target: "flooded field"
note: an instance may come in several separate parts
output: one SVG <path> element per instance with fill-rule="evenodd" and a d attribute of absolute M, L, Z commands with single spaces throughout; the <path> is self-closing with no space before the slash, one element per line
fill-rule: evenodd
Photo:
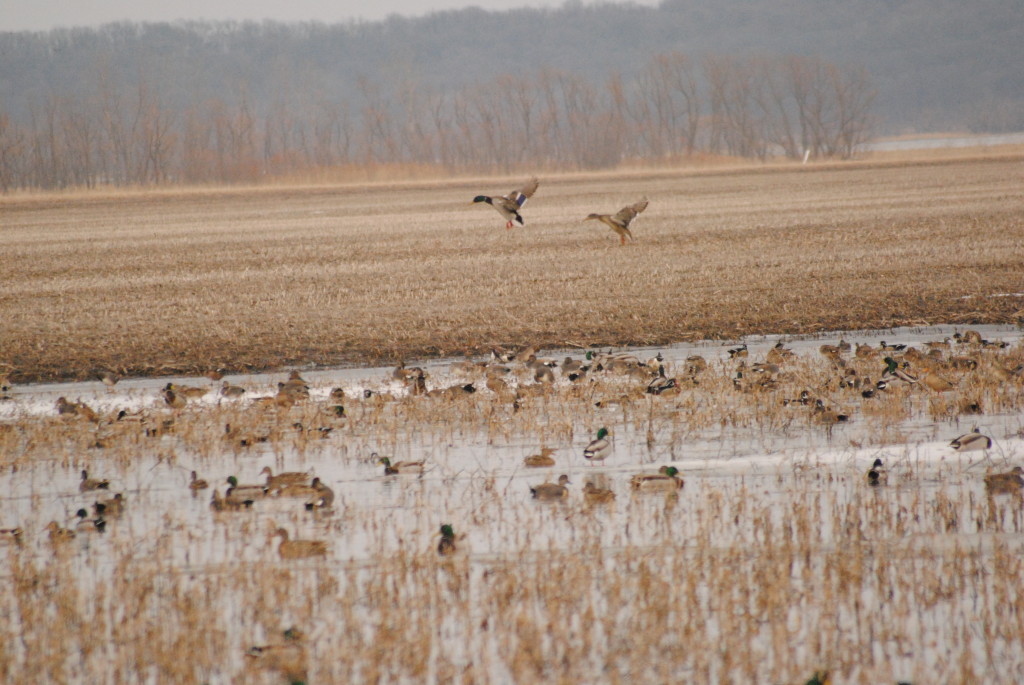
<path fill-rule="evenodd" d="M 817 670 L 829 670 L 834 682 L 1017 682 L 1024 678 L 1024 603 L 1019 596 L 1024 530 L 1020 491 L 1000 492 L 985 477 L 1024 464 L 1024 351 L 1019 328 L 987 326 L 973 332 L 941 327 L 846 333 L 812 338 L 775 337 L 621 350 L 518 350 L 518 359 L 449 360 L 396 369 L 296 369 L 302 380 L 289 384 L 286 374 L 12 386 L 0 406 L 4 528 L 21 528 L 3 539 L 0 670 L 7 681 L 134 682 L 805 682 Z M 308 473 L 303 486 L 237 496 L 245 484 L 264 484 L 265 470 Z M 583 453 L 601 428 L 608 429 L 609 450 L 590 461 Z M 530 490 L 564 474 L 569 484 L 545 501 Z M 992 442 L 954 449 L 951 440 L 976 428 Z M 454 554 L 438 554 L 444 523 L 454 529 Z M 97 515 L 94 505 L 119 493 L 126 506 Z M 677 467 L 682 487 L 663 479 L 635 480 Z M 315 474 L 334 497 L 323 507 L 323 491 L 303 490 Z M 583 494 L 587 483 L 614 493 L 611 502 Z M 551 456 L 554 466 L 526 467 L 528 455 Z M 878 458 L 880 485 L 869 485 L 867 473 Z M 246 390 L 239 398 L 220 393 L 225 384 Z M 422 472 L 406 472 L 399 462 L 423 462 Z M 388 475 L 379 459 L 386 456 L 399 473 Z M 83 490 L 92 479 L 109 481 L 105 488 Z M 228 495 L 227 477 L 235 476 L 241 488 Z M 209 487 L 190 488 L 192 470 Z M 186 400 L 186 385 L 208 391 Z M 46 527 L 75 531 L 69 540 Z"/>

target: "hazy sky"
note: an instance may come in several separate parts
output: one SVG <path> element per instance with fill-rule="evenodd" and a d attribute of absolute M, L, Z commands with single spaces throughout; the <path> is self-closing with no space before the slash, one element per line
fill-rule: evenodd
<path fill-rule="evenodd" d="M 45 30 L 56 27 L 91 26 L 117 21 L 172 21 L 180 19 L 309 21 L 313 20 L 330 23 L 359 18 L 371 20 L 382 19 L 390 14 L 421 15 L 432 11 L 477 6 L 491 11 L 518 7 L 559 7 L 564 0 L 174 0 L 170 2 L 155 2 L 151 0 L 0 0 L 0 31 Z M 636 4 L 657 5 L 658 0 L 634 0 Z"/>

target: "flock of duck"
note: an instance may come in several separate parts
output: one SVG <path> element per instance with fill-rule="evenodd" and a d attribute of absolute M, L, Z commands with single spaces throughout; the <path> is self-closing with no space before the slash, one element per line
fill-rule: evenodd
<path fill-rule="evenodd" d="M 273 473 L 268 465 L 259 475 L 267 477 L 261 484 L 239 484 L 235 476 L 229 476 L 226 480 L 228 486 L 223 496 L 215 489 L 209 506 L 215 511 L 225 511 L 250 509 L 256 501 L 265 498 L 296 498 L 302 500 L 306 510 L 329 509 L 334 502 L 334 491 L 310 473 L 298 472 Z M 72 521 L 74 525 L 62 526 L 54 519 L 45 528 L 51 541 L 57 543 L 72 540 L 80 534 L 101 533 L 106 530 L 108 519 L 120 517 L 128 504 L 122 492 L 105 499 L 96 499 L 91 507 L 92 513 L 86 508 L 78 509 Z M 327 551 L 326 542 L 311 540 L 290 540 L 286 529 L 278 528 L 272 537 L 281 539 L 277 552 L 283 560 L 325 555 Z M 82 470 L 79 491 L 90 494 L 110 490 L 110 480 L 90 477 L 87 470 Z M 188 489 L 195 494 L 210 487 L 207 481 L 198 477 L 197 471 L 192 470 Z M 20 545 L 23 532 L 20 527 L 0 530 L 0 534 Z"/>
<path fill-rule="evenodd" d="M 941 374 L 944 368 L 972 371 L 978 367 L 977 352 L 984 349 L 1004 349 L 1005 343 L 991 343 L 971 330 L 940 342 L 925 343 L 925 354 L 908 345 L 852 346 L 841 339 L 837 345 L 825 344 L 818 351 L 832 363 L 839 376 L 836 387 L 859 390 L 862 399 L 870 399 L 888 390 L 891 383 L 917 384 L 939 393 L 954 389 L 957 385 Z M 698 376 L 709 367 L 702 355 L 687 357 L 681 376 L 669 377 L 661 355 L 645 362 L 630 354 L 587 354 L 583 361 L 567 357 L 561 362 L 537 357 L 534 346 L 515 352 L 495 349 L 490 362 L 462 362 L 456 365 L 462 372 L 484 376 L 487 388 L 499 396 L 517 403 L 531 387 L 541 387 L 554 381 L 554 368 L 559 368 L 563 377 L 574 383 L 587 379 L 588 373 L 606 372 L 627 375 L 641 380 L 642 394 L 670 397 L 698 384 Z M 738 362 L 732 384 L 740 391 L 773 388 L 783 372 L 781 365 L 794 354 L 780 342 L 767 353 L 765 361 L 747 365 L 748 350 L 746 344 L 728 351 L 730 358 Z M 406 384 L 411 395 L 455 397 L 477 391 L 473 382 L 427 390 L 427 374 L 419 367 L 408 368 L 401 362 L 393 373 L 393 378 Z M 629 479 L 630 490 L 675 493 L 685 484 L 676 466 L 662 466 L 657 473 L 637 473 Z M 1018 494 L 1024 493 L 1024 469 L 1018 466 L 1007 473 L 988 474 L 983 481 L 989 494 Z M 831 409 L 821 400 L 805 389 L 796 400 L 784 399 L 784 405 L 807 406 L 820 424 L 847 421 L 848 416 Z M 562 500 L 569 497 L 569 477 L 563 473 L 556 482 L 545 482 L 530 487 L 530 494 L 537 500 Z M 605 461 L 613 451 L 608 429 L 603 427 L 581 453 L 591 463 Z M 949 446 L 958 451 L 986 450 L 992 447 L 992 439 L 977 429 L 952 439 Z M 613 502 L 616 495 L 611 489 L 600 487 L 587 478 L 582 491 L 585 503 L 597 504 Z M 539 453 L 526 456 L 522 464 L 530 469 L 556 467 L 555 448 L 542 447 Z M 424 461 L 392 463 L 386 458 L 379 458 L 387 475 L 424 472 Z M 876 486 L 888 483 L 888 474 L 880 458 L 875 460 L 867 474 L 868 485 Z M 1024 367 L 1009 369 L 992 361 L 988 371 L 1000 381 L 1023 377 Z M 518 364 L 520 374 L 533 379 L 536 385 L 518 386 L 514 392 L 502 378 L 513 371 L 511 364 Z M 874 383 L 867 374 L 860 376 L 853 359 L 868 363 L 879 359 L 883 365 Z M 964 408 L 971 413 L 981 413 L 977 402 L 971 402 Z M 442 540 L 446 551 L 454 550 L 454 538 Z M 951 354 L 953 344 L 961 346 L 965 356 Z M 912 363 L 920 367 L 920 374 L 912 373 Z"/>
<path fill-rule="evenodd" d="M 535 193 L 539 186 L 539 181 L 535 176 L 520 187 L 503 196 L 476 195 L 472 203 L 485 203 L 491 205 L 506 221 L 506 230 L 512 229 L 516 222 L 524 226 L 524 221 L 520 211 L 530 197 Z M 625 245 L 627 239 L 634 240 L 629 227 L 632 221 L 648 207 L 648 201 L 645 197 L 638 201 L 621 209 L 613 214 L 590 213 L 583 221 L 594 220 L 599 221 L 607 226 L 620 237 L 620 244 Z"/>
<path fill-rule="evenodd" d="M 631 397 L 645 396 L 670 397 L 699 385 L 709 363 L 700 355 L 689 356 L 673 376 L 661 355 L 643 362 L 633 354 L 587 352 L 583 359 L 566 358 L 562 361 L 538 357 L 535 346 L 514 351 L 494 349 L 489 360 L 454 363 L 453 370 L 472 377 L 472 382 L 429 388 L 425 370 L 399 363 L 391 375 L 409 395 L 453 399 L 475 393 L 481 379 L 489 391 L 517 409 L 521 401 L 555 383 L 555 371 L 571 383 L 581 383 L 601 373 L 637 380 Z M 924 351 L 904 345 L 825 344 L 818 349 L 836 372 L 827 384 L 838 390 L 858 393 L 864 401 L 889 391 L 896 384 L 926 388 L 933 393 L 946 393 L 959 385 L 948 374 L 964 375 L 977 371 L 985 349 L 1001 349 L 1003 344 L 989 342 L 972 330 L 941 341 L 925 343 Z M 268 466 L 259 474 L 266 477 L 262 483 L 240 484 L 234 476 L 228 476 L 223 494 L 215 488 L 209 506 L 215 511 L 248 510 L 265 498 L 296 498 L 307 510 L 330 509 L 335 497 L 332 489 L 310 472 L 273 473 Z M 767 352 L 763 361 L 751 362 L 746 344 L 727 351 L 734 366 L 733 387 L 740 392 L 757 392 L 776 387 L 786 376 L 785 365 L 794 354 L 781 342 Z M 126 503 L 120 492 L 109 499 L 94 501 L 91 512 L 79 508 L 72 527 L 62 527 L 54 520 L 47 529 L 52 540 L 70 539 L 77 532 L 103 532 L 108 518 L 119 516 Z M 685 481 L 676 467 L 668 464 L 655 473 L 637 473 L 628 480 L 632 491 L 677 493 Z M 310 386 L 295 370 L 271 395 L 252 398 L 253 402 L 285 409 L 310 397 Z M 849 416 L 834 409 L 812 389 L 804 389 L 797 397 L 782 399 L 784 407 L 805 407 L 814 421 L 825 425 L 845 421 Z M 289 559 L 327 554 L 324 542 L 315 540 L 292 540 L 284 529 L 276 529 L 279 556 Z M 1024 490 L 1024 470 L 1019 465 L 1008 472 L 986 475 L 984 483 L 989 494 L 1016 494 L 1019 498 Z M 188 402 L 208 394 L 212 388 L 169 383 L 160 390 L 165 405 L 172 410 L 184 409 Z M 570 497 L 569 476 L 563 474 L 555 481 L 530 485 L 532 498 L 557 502 Z M 613 451 L 609 429 L 602 427 L 580 455 L 591 464 L 606 461 Z M 427 468 L 425 461 L 396 461 L 372 453 L 371 460 L 383 468 L 383 475 L 422 474 Z M 988 450 L 993 440 L 976 429 L 952 439 L 949 446 L 957 451 Z M 99 422 L 100 415 L 85 403 L 60 397 L 55 404 L 58 414 Z M 616 493 L 587 477 L 581 490 L 586 504 L 613 503 Z M 1007 368 L 996 358 L 986 358 L 984 371 L 997 381 L 1022 380 L 1024 367 Z M 525 468 L 555 468 L 555 448 L 545 446 L 522 460 Z M 880 458 L 875 460 L 865 476 L 869 486 L 888 484 L 890 476 Z M 457 538 L 450 523 L 440 527 L 439 554 L 455 552 Z M 330 412 L 344 418 L 345 391 L 339 387 L 329 391 Z M 82 470 L 80 488 L 83 493 L 109 489 L 109 481 L 91 478 Z M 218 392 L 225 399 L 241 400 L 249 391 L 224 380 Z M 244 445 L 261 439 L 257 436 L 240 436 L 228 424 L 225 435 Z M 188 488 L 194 492 L 210 487 L 193 470 Z M 972 400 L 960 408 L 967 413 L 981 413 L 980 403 Z M 363 398 L 396 399 L 388 394 L 364 390 Z M 107 372 L 99 378 L 110 388 L 120 379 Z M 21 529 L 6 529 L 1 534 L 20 541 Z M 510 375 L 534 382 L 510 384 Z M 209 373 L 211 380 L 222 380 L 218 371 Z M 325 435 L 332 429 L 327 426 L 316 429 Z M 123 410 L 116 420 L 129 418 Z"/>

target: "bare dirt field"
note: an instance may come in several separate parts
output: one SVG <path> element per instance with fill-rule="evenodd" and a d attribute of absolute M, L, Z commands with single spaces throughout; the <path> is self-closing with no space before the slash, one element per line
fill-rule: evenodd
<path fill-rule="evenodd" d="M 1024 155 L 966 156 L 960 151 L 950 158 L 892 159 L 835 165 L 666 170 L 547 176 L 523 211 L 527 226 L 506 231 L 497 211 L 469 200 L 478 193 L 503 194 L 522 182 L 522 177 L 393 184 L 78 193 L 0 198 L 0 307 L 4 317 L 0 356 L 15 381 L 86 379 L 105 369 L 137 375 L 268 369 L 296 363 L 350 364 L 479 352 L 501 343 L 551 346 L 650 344 L 760 333 L 795 333 L 940 322 L 959 324 L 1018 322 L 1024 318 L 1024 194 L 1020 192 Z M 634 224 L 635 243 L 620 248 L 617 236 L 596 222 L 580 222 L 590 212 L 612 213 L 645 195 L 651 204 Z"/>

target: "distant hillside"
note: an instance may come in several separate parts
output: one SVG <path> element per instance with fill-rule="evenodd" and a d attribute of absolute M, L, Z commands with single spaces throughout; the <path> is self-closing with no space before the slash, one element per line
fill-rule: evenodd
<path fill-rule="evenodd" d="M 628 160 L 666 160 L 707 153 L 764 159 L 775 156 L 847 159 L 875 134 L 952 130 L 996 132 L 1024 129 L 1024 16 L 1018 0 L 723 0 L 713 5 L 695 0 L 667 0 L 658 8 L 616 4 L 493 12 L 471 9 L 345 25 L 254 23 L 111 24 L 100 28 L 0 34 L 0 188 L 246 181 L 345 166 L 390 165 L 469 170 L 611 167 Z"/>
<path fill-rule="evenodd" d="M 131 81 L 144 74 L 158 81 L 163 97 L 180 105 L 243 90 L 257 106 L 282 93 L 332 100 L 356 97 L 361 79 L 389 88 L 403 82 L 452 88 L 509 73 L 530 76 L 542 68 L 566 71 L 600 83 L 617 71 L 629 79 L 657 53 L 680 52 L 697 61 L 707 55 L 798 55 L 819 57 L 842 67 L 864 67 L 878 92 L 875 107 L 879 133 L 964 129 L 992 131 L 1024 129 L 1024 13 L 1018 0 L 777 0 L 667 0 L 658 8 L 618 4 L 586 6 L 571 2 L 556 10 L 526 9 L 500 13 L 473 9 L 438 13 L 415 19 L 392 18 L 383 22 L 322 25 L 192 23 L 143 25 L 111 25 L 97 29 L 0 34 L 0 106 L 15 115 L 26 115 L 31 101 L 93 87 L 100 73 Z"/>

